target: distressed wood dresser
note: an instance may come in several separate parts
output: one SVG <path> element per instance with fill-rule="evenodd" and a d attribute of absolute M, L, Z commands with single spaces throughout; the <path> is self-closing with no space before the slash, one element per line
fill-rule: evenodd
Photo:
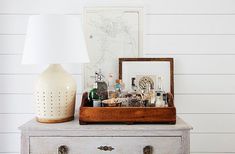
<path fill-rule="evenodd" d="M 34 119 L 28 122 L 20 127 L 21 133 L 21 154 L 107 154 L 105 153 L 114 154 L 190 154 L 190 131 L 191 127 L 178 117 L 177 119 L 176 125 L 153 124 L 125 125 L 110 125 L 106 124 L 94 125 L 79 125 L 78 119 L 66 123 L 48 124 L 39 123 Z"/>

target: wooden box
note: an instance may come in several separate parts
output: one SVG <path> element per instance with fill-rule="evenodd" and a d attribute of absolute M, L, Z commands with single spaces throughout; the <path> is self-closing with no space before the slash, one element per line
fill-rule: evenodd
<path fill-rule="evenodd" d="M 158 123 L 175 124 L 176 122 L 176 109 L 173 103 L 172 102 L 172 106 L 159 108 L 160 107 L 88 107 L 87 104 L 88 100 L 87 93 L 84 93 L 82 99 L 81 108 L 80 106 L 79 120 L 80 124 L 99 123 L 124 123 L 128 124 L 141 123 Z"/>
<path fill-rule="evenodd" d="M 128 124 L 141 123 L 158 123 L 175 124 L 176 122 L 176 109 L 174 105 L 174 98 L 173 100 L 174 95 L 173 72 L 173 59 L 171 58 L 120 58 L 119 61 L 119 77 L 122 78 L 122 67 L 121 63 L 124 61 L 157 61 L 162 62 L 162 61 L 171 63 L 170 64 L 170 88 L 171 94 L 168 101 L 169 101 L 169 106 L 167 107 L 90 107 L 87 105 L 88 101 L 88 94 L 86 93 L 83 94 L 82 101 L 79 114 L 79 120 L 80 124 L 99 123 L 124 123 Z"/>

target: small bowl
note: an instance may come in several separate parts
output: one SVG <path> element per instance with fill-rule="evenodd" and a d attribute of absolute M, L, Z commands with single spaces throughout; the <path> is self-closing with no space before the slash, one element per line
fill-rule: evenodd
<path fill-rule="evenodd" d="M 121 103 L 106 103 L 102 102 L 102 106 L 105 107 L 121 107 Z"/>

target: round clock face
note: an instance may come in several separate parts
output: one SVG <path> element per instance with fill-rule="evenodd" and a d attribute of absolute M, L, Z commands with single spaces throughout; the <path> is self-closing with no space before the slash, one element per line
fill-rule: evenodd
<path fill-rule="evenodd" d="M 140 85 L 138 85 L 141 90 L 143 90 L 147 88 L 148 86 L 153 87 L 154 87 L 154 83 L 153 79 L 148 76 L 144 76 L 139 79 L 139 83 L 138 84 Z"/>

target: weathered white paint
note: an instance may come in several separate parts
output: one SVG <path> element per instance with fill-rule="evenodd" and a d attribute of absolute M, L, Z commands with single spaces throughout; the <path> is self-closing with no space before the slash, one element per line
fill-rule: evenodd
<path fill-rule="evenodd" d="M 143 154 L 143 148 L 148 145 L 152 146 L 154 150 L 153 154 L 161 153 L 162 154 L 166 153 L 175 154 L 189 154 L 189 131 L 192 128 L 179 118 L 178 117 L 176 125 L 78 125 L 77 120 L 65 123 L 48 125 L 39 123 L 34 119 L 20 127 L 22 131 L 22 154 L 28 154 L 30 153 L 35 154 L 39 153 L 48 154 L 56 154 L 58 147 L 62 145 L 66 145 L 69 149 L 69 153 L 73 154 L 82 153 L 103 153 L 103 151 L 96 149 L 101 146 L 111 146 L 115 149 L 108 153 L 117 154 Z"/>

